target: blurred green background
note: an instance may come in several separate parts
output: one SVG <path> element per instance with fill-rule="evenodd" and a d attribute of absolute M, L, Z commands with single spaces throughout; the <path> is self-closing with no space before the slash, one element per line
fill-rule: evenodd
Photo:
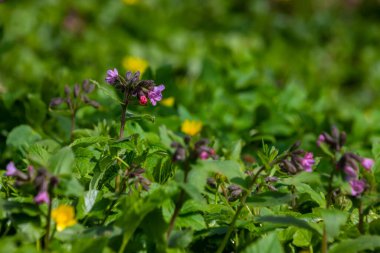
<path fill-rule="evenodd" d="M 143 129 L 156 131 L 161 124 L 179 132 L 182 120 L 189 118 L 201 120 L 204 124 L 203 135 L 214 136 L 225 143 L 241 138 L 251 146 L 261 145 L 262 139 L 285 146 L 297 139 L 303 139 L 305 147 L 314 147 L 317 134 L 335 124 L 349 133 L 348 141 L 353 148 L 367 150 L 380 136 L 380 49 L 380 2 L 373 0 L 318 1 L 290 0 L 245 1 L 241 0 L 122 0 L 104 1 L 96 0 L 78 1 L 44 0 L 34 1 L 19 0 L 0 2 L 0 153 L 5 149 L 5 139 L 10 130 L 20 124 L 29 124 L 40 133 L 61 138 L 68 135 L 69 120 L 48 109 L 50 99 L 62 95 L 64 85 L 80 83 L 85 79 L 97 79 L 105 90 L 109 88 L 104 81 L 106 70 L 115 67 L 123 74 L 128 66 L 148 64 L 143 75 L 167 86 L 163 96 L 175 98 L 174 105 L 143 108 L 131 107 L 132 111 L 147 112 L 158 116 L 155 124 L 142 122 Z M 91 127 L 104 118 L 110 122 L 119 120 L 119 105 L 99 88 L 94 96 L 102 105 L 100 111 L 87 107 L 78 114 L 78 127 Z"/>

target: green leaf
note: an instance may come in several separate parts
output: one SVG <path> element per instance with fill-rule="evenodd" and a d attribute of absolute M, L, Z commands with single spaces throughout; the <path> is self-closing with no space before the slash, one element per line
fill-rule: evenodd
<path fill-rule="evenodd" d="M 308 185 L 303 183 L 297 183 L 299 184 L 295 184 L 295 186 L 296 190 L 300 193 L 305 193 L 309 195 L 310 195 L 311 199 L 318 203 L 320 207 L 325 207 L 326 205 L 326 201 L 323 194 L 322 193 L 318 193 L 312 188 Z"/>
<path fill-rule="evenodd" d="M 266 192 L 258 194 L 257 194 L 248 198 L 247 199 L 246 203 L 251 206 L 254 207 L 267 207 L 281 205 L 288 203 L 292 200 L 292 195 L 288 193 L 280 192 Z"/>
<path fill-rule="evenodd" d="M 70 147 L 64 147 L 51 157 L 49 163 L 49 168 L 54 174 L 59 175 L 65 175 L 63 174 L 69 175 L 72 171 L 72 169 L 74 161 L 74 154 Z"/>
<path fill-rule="evenodd" d="M 283 253 L 284 251 L 279 240 L 277 235 L 276 232 L 272 232 L 265 236 L 265 235 L 261 238 L 253 243 L 247 246 L 242 252 L 243 253 Z"/>
<path fill-rule="evenodd" d="M 28 155 L 27 156 L 30 161 L 39 165 L 46 168 L 47 166 L 48 168 L 48 163 L 51 156 L 51 155 L 41 144 L 37 143 L 31 146 L 28 151 Z"/>
<path fill-rule="evenodd" d="M 149 195 L 143 198 L 137 196 L 134 198 L 130 196 L 124 199 L 123 208 L 122 207 L 123 212 L 121 216 L 115 224 L 123 229 L 123 244 L 127 245 L 128 242 L 146 215 L 158 207 L 161 206 L 164 201 L 170 197 L 172 193 L 170 188 L 164 186 L 160 186 L 156 188 L 152 187 Z"/>
<path fill-rule="evenodd" d="M 302 228 L 307 229 L 311 231 L 319 234 L 319 232 L 307 222 L 303 220 L 290 216 L 263 216 L 256 218 L 257 223 L 258 222 L 266 222 L 284 225 L 291 225 Z"/>
<path fill-rule="evenodd" d="M 318 213 L 320 214 L 324 221 L 329 242 L 335 241 L 333 239 L 339 235 L 341 226 L 342 226 L 346 223 L 349 213 L 334 209 L 327 209 L 317 208 L 312 210 L 314 211 L 312 212 Z"/>
<path fill-rule="evenodd" d="M 27 101 L 26 99 L 24 103 L 25 109 L 25 114 L 26 118 L 30 124 L 35 126 L 37 127 L 41 125 L 44 120 L 46 115 L 47 107 L 43 101 L 36 95 L 32 94 L 28 94 L 27 97 Z"/>
<path fill-rule="evenodd" d="M 70 147 L 77 147 L 79 146 L 84 147 L 92 145 L 98 143 L 98 144 L 107 142 L 111 139 L 110 137 L 100 136 L 95 136 L 91 137 L 85 137 L 77 139 L 72 143 L 71 142 Z"/>
<path fill-rule="evenodd" d="M 98 190 L 92 190 L 85 192 L 85 193 L 83 197 L 84 199 L 82 209 L 83 207 L 84 215 L 85 215 L 89 213 L 93 207 L 98 196 L 99 192 Z"/>
<path fill-rule="evenodd" d="M 183 230 L 181 231 L 173 231 L 169 238 L 168 243 L 169 247 L 174 248 L 185 248 L 191 243 L 193 236 L 193 234 L 191 230 Z"/>
<path fill-rule="evenodd" d="M 37 141 L 41 139 L 41 136 L 30 127 L 31 126 L 25 125 L 20 125 L 12 130 L 9 134 L 6 142 L 7 146 L 16 149 L 24 150 Z"/>
<path fill-rule="evenodd" d="M 298 247 L 306 247 L 310 245 L 312 237 L 312 233 L 308 230 L 302 229 L 297 229 L 294 234 L 293 237 L 293 244 Z"/>
<path fill-rule="evenodd" d="M 196 231 L 202 230 L 207 228 L 205 227 L 207 227 L 203 217 L 201 214 L 184 214 L 186 215 L 179 214 L 181 215 L 177 217 L 176 222 L 176 226 L 179 227 L 185 227 L 190 228 Z"/>
<path fill-rule="evenodd" d="M 205 161 L 201 161 L 194 167 L 197 167 L 202 170 L 210 172 L 215 172 L 220 173 L 224 175 L 229 179 L 238 178 L 245 178 L 245 174 L 242 172 L 241 167 L 236 161 L 231 161 L 227 160 L 223 161 L 219 160 L 214 160 L 210 161 L 209 160 Z"/>
<path fill-rule="evenodd" d="M 241 159 L 240 160 L 241 153 L 243 146 L 243 142 L 242 140 L 238 140 L 236 144 L 233 146 L 230 156 L 229 154 L 229 159 L 235 161 L 240 161 Z"/>
<path fill-rule="evenodd" d="M 74 243 L 72 248 L 71 250 L 72 252 L 83 253 L 89 253 L 87 252 L 96 253 L 100 253 L 104 252 L 103 250 L 107 245 L 108 238 L 106 237 L 100 237 L 98 238 L 91 238 L 91 240 L 87 240 L 79 239 Z"/>
<path fill-rule="evenodd" d="M 366 250 L 374 250 L 380 248 L 380 236 L 368 235 L 364 235 L 354 239 L 347 239 L 335 244 L 329 249 L 329 253 L 355 253 L 360 252 Z"/>

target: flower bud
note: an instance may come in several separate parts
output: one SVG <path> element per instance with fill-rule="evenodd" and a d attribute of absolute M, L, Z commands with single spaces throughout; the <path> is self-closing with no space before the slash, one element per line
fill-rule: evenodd
<path fill-rule="evenodd" d="M 140 96 L 139 99 L 140 106 L 141 105 L 146 105 L 148 101 L 147 97 L 143 95 L 144 96 Z"/>
<path fill-rule="evenodd" d="M 80 88 L 79 84 L 75 84 L 74 87 L 74 97 L 79 97 L 80 89 Z"/>

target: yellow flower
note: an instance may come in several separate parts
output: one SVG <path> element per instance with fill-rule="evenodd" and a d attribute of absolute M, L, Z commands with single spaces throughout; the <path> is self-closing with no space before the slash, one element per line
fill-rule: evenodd
<path fill-rule="evenodd" d="M 140 71 L 141 75 L 145 71 L 148 66 L 148 62 L 145 60 L 141 58 L 132 56 L 127 56 L 122 60 L 122 64 L 124 68 L 128 71 L 130 71 L 135 72 Z"/>
<path fill-rule="evenodd" d="M 130 5 L 132 5 L 136 4 L 141 0 L 122 0 L 125 4 Z"/>
<path fill-rule="evenodd" d="M 60 206 L 53 210 L 52 213 L 52 218 L 55 222 L 56 223 L 57 231 L 63 231 L 65 228 L 76 224 L 74 209 L 72 206 L 66 205 L 60 205 Z"/>
<path fill-rule="evenodd" d="M 193 136 L 197 134 L 201 131 L 202 127 L 202 122 L 193 120 L 186 120 L 182 123 L 181 130 L 182 132 L 191 136 Z"/>
<path fill-rule="evenodd" d="M 175 101 L 174 97 L 169 97 L 167 98 L 162 100 L 161 103 L 162 104 L 165 106 L 170 107 L 172 107 L 174 105 Z"/>

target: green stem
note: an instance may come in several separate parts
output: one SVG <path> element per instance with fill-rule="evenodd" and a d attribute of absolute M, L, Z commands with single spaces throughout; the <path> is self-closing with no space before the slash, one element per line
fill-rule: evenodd
<path fill-rule="evenodd" d="M 121 111 L 121 123 L 119 135 L 119 139 L 122 139 L 124 136 L 124 130 L 126 122 L 126 113 L 129 101 L 129 94 L 127 89 L 124 93 L 124 98 L 123 103 L 121 106 L 122 110 Z M 115 179 L 115 192 L 120 192 L 120 187 L 121 179 L 120 175 L 117 175 Z"/>
<path fill-rule="evenodd" d="M 51 220 L 52 204 L 53 199 L 52 197 L 48 205 L 47 221 L 46 228 L 46 232 L 44 240 L 44 248 L 47 249 L 48 249 L 50 238 L 50 234 Z"/>
<path fill-rule="evenodd" d="M 327 253 L 328 243 L 327 236 L 326 227 L 324 223 L 323 233 L 322 242 L 321 252 L 323 253 Z"/>
<path fill-rule="evenodd" d="M 223 252 L 225 248 L 229 238 L 235 228 L 235 224 L 241 211 L 245 205 L 246 200 L 249 194 L 251 193 L 255 183 L 259 175 L 265 168 L 266 167 L 262 166 L 260 168 L 254 176 L 249 185 L 247 191 L 244 192 L 239 205 L 231 222 L 221 244 L 216 252 L 218 253 L 222 253 Z"/>
<path fill-rule="evenodd" d="M 167 232 L 167 236 L 166 234 L 167 239 L 169 239 L 171 233 L 174 227 L 176 218 L 177 218 L 182 207 L 185 201 L 185 193 L 184 189 L 181 189 L 178 199 L 176 203 L 174 212 L 170 220 L 169 225 Z M 184 181 L 185 185 L 187 183 L 187 179 L 190 168 L 189 162 L 187 160 L 185 163 L 184 169 L 185 173 L 184 177 Z"/>
<path fill-rule="evenodd" d="M 359 209 L 358 207 L 359 216 L 358 229 L 361 234 L 364 234 L 364 221 L 363 208 L 362 201 L 363 200 L 359 199 Z"/>

